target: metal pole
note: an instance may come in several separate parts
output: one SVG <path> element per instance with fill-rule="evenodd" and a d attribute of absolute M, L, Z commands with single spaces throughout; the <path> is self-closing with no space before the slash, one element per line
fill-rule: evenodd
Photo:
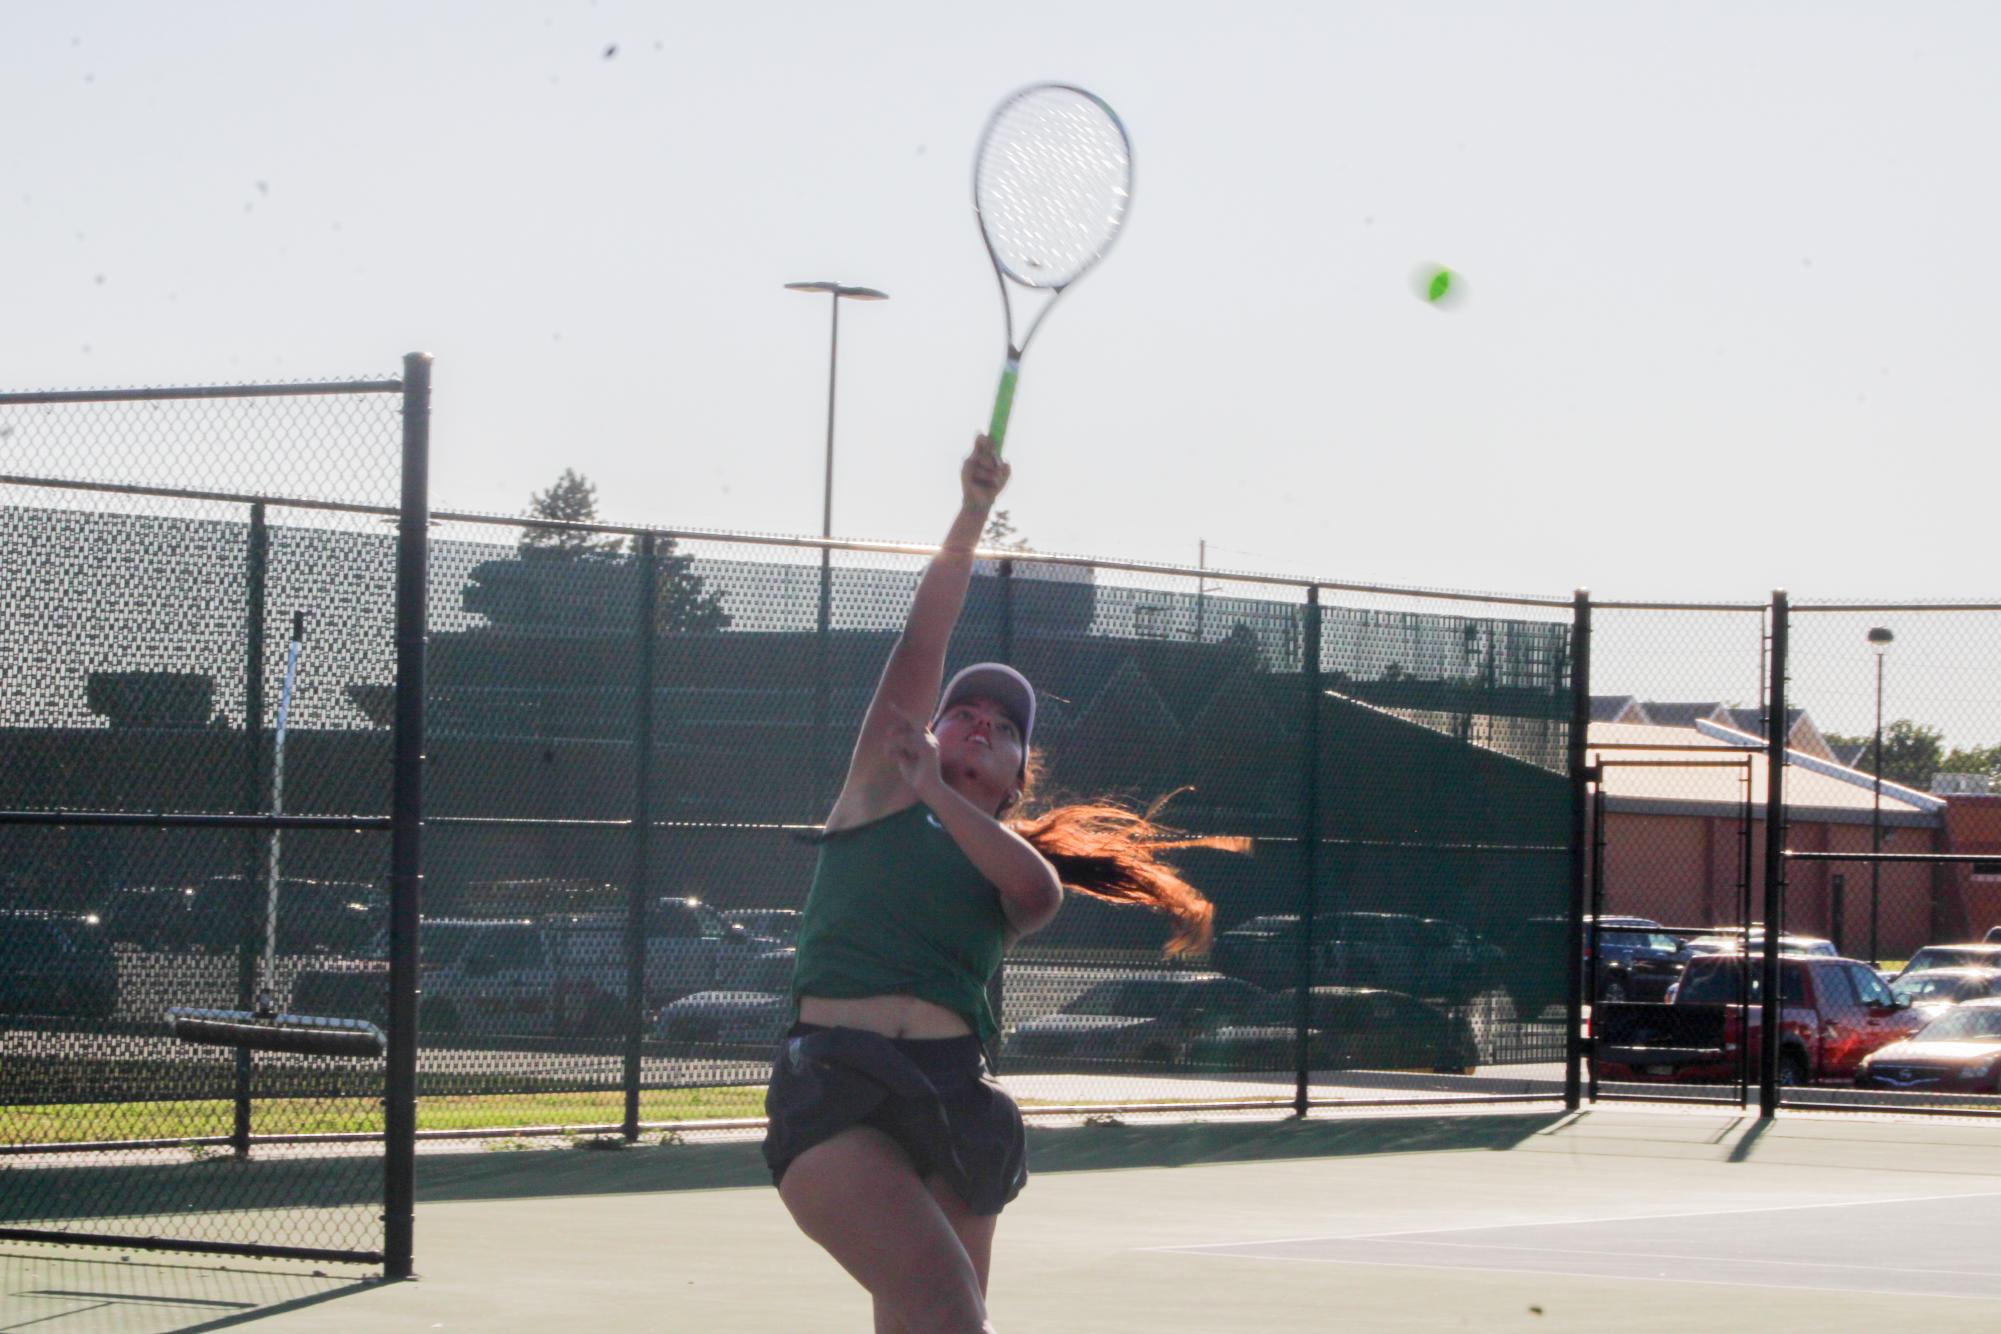
<path fill-rule="evenodd" d="M 1873 802 L 1872 807 L 1872 854 L 1880 854 L 1882 847 L 1882 755 L 1884 655 L 1880 650 L 1876 656 L 1876 675 Z M 1880 862 L 1871 860 L 1869 952 L 1872 967 L 1880 963 L 1879 929 Z"/>
<path fill-rule="evenodd" d="M 1581 1104 L 1581 1067 L 1584 1049 L 1583 1018 L 1584 992 L 1584 930 L 1589 880 L 1588 815 L 1592 774 L 1589 767 L 1591 602 L 1588 589 L 1577 589 L 1574 595 L 1571 643 L 1572 691 L 1568 763 L 1571 787 L 1570 838 L 1571 909 L 1566 937 L 1566 1003 L 1565 1106 L 1576 1111 Z"/>
<path fill-rule="evenodd" d="M 423 785 L 428 553 L 428 444 L 430 417 L 431 357 L 413 352 L 404 358 L 402 483 L 397 552 L 395 634 L 397 662 L 393 742 L 389 1018 L 385 1103 L 385 1277 L 407 1279 L 413 1273 L 418 969 L 423 869 Z"/>
<path fill-rule="evenodd" d="M 1304 1119 L 1310 1106 L 1310 1042 L 1312 989 L 1314 980 L 1315 929 L 1318 912 L 1318 850 L 1320 842 L 1320 721 L 1322 624 L 1319 587 L 1308 588 L 1302 669 L 1306 715 L 1303 728 L 1305 750 L 1300 794 L 1303 855 L 1300 940 L 1296 969 L 1295 1062 L 1296 1084 L 1294 1102 L 1295 1114 Z"/>
<path fill-rule="evenodd" d="M 818 669 L 815 702 L 814 779 L 814 818 L 822 817 L 831 805 L 830 780 L 830 691 L 831 547 L 821 547 L 816 649 Z M 823 490 L 822 538 L 830 539 L 835 436 L 838 335 L 841 294 L 838 289 L 830 294 L 831 315 L 827 420 Z"/>
<path fill-rule="evenodd" d="M 1780 1002 L 1780 934 L 1783 917 L 1786 827 L 1783 780 L 1786 758 L 1787 677 L 1789 653 L 1789 597 L 1783 589 L 1773 593 L 1767 755 L 1768 767 L 1765 817 L 1764 900 L 1765 935 L 1763 943 L 1760 1047 L 1759 1052 L 1760 1118 L 1774 1118 L 1780 1102 L 1778 1090 Z M 1741 1039 L 1748 1041 L 1748 1021 Z"/>
<path fill-rule="evenodd" d="M 824 477 L 823 482 L 823 511 L 822 538 L 831 538 L 831 510 L 834 467 L 835 423 L 840 295 L 837 291 L 830 297 L 831 313 L 828 403 Z"/>
<path fill-rule="evenodd" d="M 1198 644 L 1206 640 L 1206 539 L 1200 539 L 1198 543 L 1198 580 L 1195 613 L 1195 640 Z"/>
<path fill-rule="evenodd" d="M 246 558 L 246 654 L 244 670 L 245 710 L 244 720 L 245 756 L 241 810 L 245 815 L 262 811 L 265 770 L 263 754 L 265 619 L 268 555 L 267 507 L 261 501 L 251 505 Z M 246 830 L 242 934 L 238 941 L 238 1009 L 252 1010 L 255 998 L 257 949 L 251 938 L 262 934 L 265 898 L 273 891 L 263 874 L 265 841 L 276 833 Z M 246 1047 L 235 1050 L 232 1146 L 235 1157 L 246 1160 L 250 1156 L 252 1056 Z"/>
<path fill-rule="evenodd" d="M 1739 1014 L 1748 1017 L 1750 998 L 1749 932 L 1753 914 L 1752 892 L 1755 786 L 1753 763 L 1748 757 L 1744 760 L 1742 820 L 1737 918 L 1740 934 L 1740 951 L 1744 961 L 1738 970 Z M 1738 1104 L 1740 1108 L 1748 1105 L 1749 1087 L 1752 1075 L 1750 1046 L 1746 1035 L 1740 1035 L 1739 1052 Z M 1766 686 L 1761 676 L 1760 692 L 1761 700 Z"/>
<path fill-rule="evenodd" d="M 623 1132 L 627 1141 L 636 1141 L 640 1133 L 641 1049 L 645 1019 L 647 950 L 646 927 L 651 901 L 651 846 L 653 803 L 654 703 L 656 660 L 658 583 L 655 536 L 649 533 L 640 537 L 637 566 L 639 582 L 634 811 L 631 876 L 628 894 L 625 1038 L 623 1080 L 625 1109 Z"/>
<path fill-rule="evenodd" d="M 1014 566 L 1013 559 L 1003 558 L 998 563 L 1000 603 L 1000 620 L 996 658 L 1001 662 L 1011 662 L 1014 655 L 1013 610 Z M 989 1011 L 1005 1025 L 1006 964 L 1004 960 L 1002 967 L 995 972 L 987 988 Z M 997 1040 L 988 1047 L 987 1054 L 991 1072 L 998 1075 L 1003 1051 Z M 1017 815 L 1019 811 L 1009 811 L 1009 815 Z"/>
<path fill-rule="evenodd" d="M 1587 943 L 1581 954 L 1579 971 L 1585 980 L 1584 1005 L 1589 1007 L 1594 1018 L 1601 998 L 1602 968 L 1602 917 L 1606 897 L 1607 801 L 1601 762 L 1596 789 L 1591 795 L 1589 896 L 1584 939 Z M 1586 1096 L 1595 1103 L 1600 1093 L 1599 1065 L 1595 1058 L 1595 1036 L 1594 1032 L 1585 1035 L 1582 1044 Z"/>
<path fill-rule="evenodd" d="M 831 545 L 821 547 L 820 601 L 818 619 L 818 684 L 816 689 L 811 782 L 816 807 L 813 818 L 823 815 L 831 803 L 829 718 L 830 702 Z M 870 301 L 887 300 L 887 294 L 876 289 L 830 281 L 808 281 L 783 284 L 787 290 L 813 294 L 826 293 L 832 302 L 828 383 L 828 400 L 823 497 L 822 539 L 831 539 L 832 487 L 833 483 L 839 312 L 843 298 Z"/>

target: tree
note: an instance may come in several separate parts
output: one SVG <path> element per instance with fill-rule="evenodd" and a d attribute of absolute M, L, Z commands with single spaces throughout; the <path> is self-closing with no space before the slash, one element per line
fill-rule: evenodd
<path fill-rule="evenodd" d="M 1939 765 L 1940 772 L 1984 774 L 1991 780 L 2001 778 L 2001 744 L 1985 747 L 1953 748 Z"/>
<path fill-rule="evenodd" d="M 676 552 L 673 538 L 657 538 L 655 556 L 658 585 L 655 627 L 661 632 L 716 632 L 727 628 L 732 619 L 723 606 L 720 590 L 705 589 L 703 577 L 692 572 L 694 556 Z"/>
<path fill-rule="evenodd" d="M 1929 791 L 1932 775 L 1944 767 L 1943 733 L 1938 729 L 1901 719 L 1887 725 L 1883 730 L 1881 772 L 1884 781 Z M 1858 744 L 1863 747 L 1854 767 L 1872 775 L 1877 772 L 1874 733 L 1860 736 L 1827 735 L 1830 745 L 1852 746 Z"/>
<path fill-rule="evenodd" d="M 639 542 L 628 552 L 624 538 L 585 529 L 527 528 L 518 542 L 517 559 L 485 561 L 473 569 L 463 596 L 466 610 L 485 615 L 495 627 L 630 627 L 636 605 Z M 694 556 L 677 551 L 673 538 L 658 537 L 653 545 L 656 586 L 655 629 L 660 632 L 713 632 L 727 628 L 731 620 L 718 590 L 708 589 L 702 576 L 693 572 Z M 586 525 L 596 522 L 596 487 L 576 471 L 567 468 L 553 486 L 531 498 L 528 516 Z"/>
<path fill-rule="evenodd" d="M 1025 552 L 1031 549 L 1025 538 L 1019 537 L 1011 520 L 1009 511 L 997 510 L 992 513 L 982 534 L 981 543 L 984 548 Z"/>
<path fill-rule="evenodd" d="M 623 538 L 600 533 L 530 526 L 524 529 L 518 545 L 522 558 L 590 559 L 617 556 L 624 548 Z M 596 521 L 596 486 L 568 467 L 548 490 L 532 495 L 527 512 L 527 517 L 584 524 Z"/>

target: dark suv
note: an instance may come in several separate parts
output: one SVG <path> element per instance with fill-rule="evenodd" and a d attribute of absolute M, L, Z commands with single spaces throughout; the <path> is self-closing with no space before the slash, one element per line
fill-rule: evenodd
<path fill-rule="evenodd" d="M 0 1015 L 32 1015 L 70 1018 L 109 1019 L 117 1009 L 118 982 L 115 956 L 94 917 L 25 910 L 0 910 Z"/>
<path fill-rule="evenodd" d="M 1648 918 L 1606 916 L 1597 920 L 1596 995 L 1602 1002 L 1662 1000 L 1693 955 L 1686 942 Z M 1585 947 L 1587 964 L 1591 959 L 1592 921 L 1585 920 Z"/>

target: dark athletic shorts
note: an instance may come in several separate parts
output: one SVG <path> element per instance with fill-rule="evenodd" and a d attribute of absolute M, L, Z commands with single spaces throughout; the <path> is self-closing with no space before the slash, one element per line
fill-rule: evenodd
<path fill-rule="evenodd" d="M 910 1154 L 921 1177 L 941 1176 L 977 1215 L 995 1215 L 1018 1194 L 1027 1178 L 1024 1125 L 1013 1098 L 989 1075 L 978 1039 L 972 1035 L 943 1039 L 893 1039 L 861 1030 L 797 1023 L 778 1049 L 766 1099 L 769 1128 L 762 1148 L 776 1185 L 794 1158 L 854 1125 L 879 1128 Z"/>

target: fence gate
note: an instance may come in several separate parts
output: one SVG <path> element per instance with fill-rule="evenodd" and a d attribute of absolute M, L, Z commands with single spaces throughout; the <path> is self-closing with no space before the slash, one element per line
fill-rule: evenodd
<path fill-rule="evenodd" d="M 0 478 L 0 633 L 10 668 L 0 683 L 0 1239 L 381 1265 L 391 1277 L 409 1274 L 415 1051 L 413 1004 L 418 872 L 429 358 L 412 354 L 400 380 L 0 395 L 0 427 L 14 471 Z M 375 976 L 387 1014 L 312 1014 L 298 982 L 319 961 L 387 937 L 390 953 Z"/>
<path fill-rule="evenodd" d="M 1753 920 L 1754 757 L 1714 744 L 1603 743 L 1590 748 L 1595 759 L 1584 772 L 1589 785 L 1589 909 L 1583 926 L 1593 1041 L 1586 1046 L 1588 1093 L 1593 1100 L 1728 1101 L 1744 1107 L 1754 1072 L 1745 1044 L 1721 1045 L 1721 1031 L 1699 1032 L 1659 1003 L 1669 998 L 1687 962 L 1699 952 L 1754 957 L 1763 931 Z M 1644 1082 L 1602 1080 L 1603 1057 L 1629 1045 L 1696 1051 L 1716 1041 L 1721 1060 L 1701 1066 L 1701 1080 L 1684 1083 L 1663 1064 L 1637 1070 Z M 1719 777 L 1735 789 L 1734 801 L 1712 803 L 1701 816 L 1685 813 L 1714 781 Z M 1658 903 L 1665 899 L 1680 908 L 1665 922 L 1631 912 L 1632 901 Z M 1739 1006 L 1752 1001 L 1752 971 L 1741 966 L 1732 971 Z M 1620 875 L 1646 882 L 1647 898 L 1638 901 Z M 1658 803 L 1675 798 L 1678 814 L 1664 817 Z M 1655 1080 L 1674 1078 L 1675 1087 L 1664 1089 Z"/>

